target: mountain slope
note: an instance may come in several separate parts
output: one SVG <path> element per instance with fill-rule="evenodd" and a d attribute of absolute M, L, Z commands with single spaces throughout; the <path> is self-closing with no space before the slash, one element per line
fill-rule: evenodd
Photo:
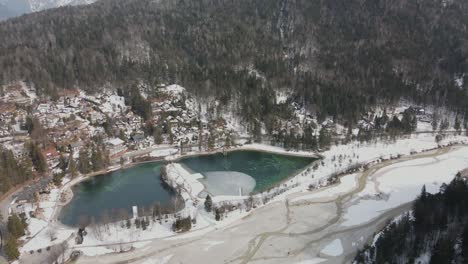
<path fill-rule="evenodd" d="M 23 78 L 35 84 L 40 92 L 52 94 L 59 89 L 78 87 L 91 91 L 108 84 L 124 88 L 138 81 L 151 85 L 161 82 L 178 82 L 199 95 L 213 95 L 225 103 L 229 100 L 241 98 L 240 107 L 245 115 L 261 118 L 271 110 L 272 91 L 285 88 L 294 92 L 296 101 L 321 113 L 352 119 L 361 111 L 380 100 L 393 101 L 405 96 L 422 103 L 448 104 L 460 107 L 466 106 L 467 82 L 454 82 L 468 72 L 468 3 L 463 0 L 454 0 L 448 3 L 437 0 L 429 0 L 416 3 L 409 0 L 367 1 L 347 0 L 240 0 L 236 1 L 222 0 L 187 1 L 183 0 L 103 0 L 81 8 L 65 7 L 8 21 L 0 25 L 0 64 L 4 70 L 0 77 L 2 84 Z"/>

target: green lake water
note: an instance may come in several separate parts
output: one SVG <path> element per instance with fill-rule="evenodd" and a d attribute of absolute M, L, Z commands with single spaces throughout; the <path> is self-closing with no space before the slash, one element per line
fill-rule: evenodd
<path fill-rule="evenodd" d="M 64 225 L 77 226 L 83 218 L 99 221 L 103 218 L 103 214 L 109 215 L 113 220 L 124 208 L 130 217 L 132 206 L 148 208 L 159 202 L 162 207 L 168 206 L 175 194 L 163 187 L 160 181 L 160 162 L 153 162 L 139 165 L 129 168 L 90 178 L 72 187 L 75 197 L 62 209 L 59 219 Z M 252 183 L 250 190 L 261 191 L 273 186 L 286 179 L 294 173 L 308 165 L 316 159 L 266 153 L 257 151 L 232 151 L 225 156 L 222 154 L 204 155 L 185 158 L 179 162 L 191 171 L 212 176 L 201 180 L 208 186 L 216 186 L 219 194 L 237 194 L 236 188 L 229 187 L 246 178 L 252 178 L 256 181 L 247 181 Z M 226 192 L 226 188 L 233 189 Z M 230 186 L 228 180 L 232 181 Z"/>
<path fill-rule="evenodd" d="M 304 168 L 315 160 L 315 158 L 301 157 L 275 154 L 257 151 L 242 151 L 236 151 L 228 152 L 226 156 L 220 153 L 211 155 L 203 155 L 185 158 L 179 161 L 183 165 L 194 172 L 203 174 L 208 172 L 233 171 L 243 173 L 249 175 L 257 182 L 253 191 L 262 191 L 267 189 L 286 179 L 299 170 Z"/>
<path fill-rule="evenodd" d="M 94 218 L 96 222 L 101 219 L 104 211 L 111 216 L 117 215 L 119 210 L 126 209 L 131 218 L 131 208 L 134 206 L 149 208 L 159 201 L 162 207 L 169 205 L 171 198 L 175 196 L 174 193 L 162 187 L 160 180 L 160 162 L 155 162 L 138 165 L 130 168 L 109 173 L 104 175 L 93 177 L 72 187 L 74 194 L 73 200 L 62 209 L 59 219 L 63 224 L 74 226 L 78 225 L 80 220 L 85 216 L 89 219 Z"/>

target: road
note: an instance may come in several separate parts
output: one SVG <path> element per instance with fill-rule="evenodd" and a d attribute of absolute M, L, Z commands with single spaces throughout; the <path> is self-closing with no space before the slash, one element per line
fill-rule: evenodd
<path fill-rule="evenodd" d="M 364 198 L 363 193 L 369 187 L 380 189 L 377 181 L 399 166 L 423 170 L 435 165 L 440 166 L 457 160 L 458 164 L 468 167 L 468 159 L 466 155 L 456 155 L 460 150 L 468 151 L 467 146 L 454 146 L 414 155 L 395 160 L 391 160 L 370 166 L 368 170 L 358 173 L 353 187 L 345 192 L 317 198 L 304 198 L 313 194 L 319 194 L 328 189 L 338 187 L 338 185 L 317 190 L 313 192 L 295 193 L 287 196 L 284 200 L 273 202 L 252 212 L 247 216 L 225 227 L 196 231 L 177 237 L 155 240 L 143 247 L 130 252 L 93 257 L 82 256 L 77 262 L 84 264 L 117 263 L 196 263 L 300 263 L 307 260 L 311 263 L 349 263 L 354 257 L 357 250 L 361 247 L 392 218 L 411 208 L 411 202 L 405 202 L 379 212 L 377 216 L 363 222 L 349 226 L 343 224 L 346 220 L 346 214 L 353 206 L 369 198 Z M 341 243 L 341 254 L 327 255 L 322 250 L 338 238 Z M 405 163 L 419 160 L 428 162 L 405 165 Z"/>
<path fill-rule="evenodd" d="M 168 150 L 178 148 L 178 146 L 176 145 L 155 145 L 155 146 L 145 149 L 128 152 L 123 155 L 123 157 L 128 158 L 130 159 L 134 157 L 147 155 L 156 150 L 162 151 L 164 150 Z"/>

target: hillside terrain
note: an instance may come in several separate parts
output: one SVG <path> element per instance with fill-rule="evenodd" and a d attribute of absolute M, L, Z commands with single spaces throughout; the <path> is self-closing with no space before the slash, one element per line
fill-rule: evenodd
<path fill-rule="evenodd" d="M 237 1 L 217 0 L 194 1 L 104 0 L 88 6 L 65 7 L 10 20 L 0 24 L 0 64 L 3 70 L 0 79 L 3 84 L 24 79 L 41 94 L 55 96 L 61 89 L 78 88 L 93 91 L 108 87 L 127 89 L 136 83 L 144 84 L 150 97 L 158 83 L 179 83 L 199 97 L 208 95 L 218 99 L 221 108 L 234 101 L 248 122 L 260 121 L 265 122 L 273 118 L 271 113 L 282 113 L 275 106 L 275 91 L 288 91 L 292 99 L 321 117 L 329 115 L 347 121 L 355 121 L 359 114 L 377 103 L 390 103 L 405 97 L 422 104 L 447 105 L 458 110 L 466 107 L 467 85 L 467 47 L 468 4 L 461 0 L 448 1 L 432 0 L 415 3 L 407 0 L 377 1 L 312 0 Z"/>
<path fill-rule="evenodd" d="M 165 263 L 249 263 L 349 263 L 355 258 L 356 263 L 468 263 L 468 233 L 466 207 L 468 152 L 468 1 L 462 0 L 115 0 L 0 0 L 0 191 L 0 264 L 4 258 L 21 263 L 124 263 L 148 264 L 147 260 Z M 396 218 L 375 239 L 371 246 L 365 246 L 390 220 Z M 465 170 L 450 184 L 456 173 Z"/>

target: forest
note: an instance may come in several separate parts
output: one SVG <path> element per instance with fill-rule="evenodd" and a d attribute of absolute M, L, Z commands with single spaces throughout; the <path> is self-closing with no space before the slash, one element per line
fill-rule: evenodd
<path fill-rule="evenodd" d="M 368 245 L 358 253 L 353 263 L 358 264 L 383 263 L 428 263 L 432 264 L 447 263 L 468 263 L 468 184 L 467 179 L 458 174 L 450 184 L 441 186 L 439 193 L 433 194 L 428 193 L 424 187 L 413 205 L 412 211 L 403 215 L 398 219 L 391 222 L 378 236 L 374 241 L 373 245 Z"/>
<path fill-rule="evenodd" d="M 103 0 L 91 5 L 76 7 L 64 7 L 15 18 L 0 23 L 0 85 L 23 79 L 35 87 L 40 94 L 55 98 L 61 89 L 79 88 L 92 92 L 109 86 L 131 92 L 131 88 L 136 82 L 146 85 L 149 96 L 155 96 L 155 86 L 160 83 L 179 83 L 197 97 L 218 99 L 223 107 L 234 101 L 238 111 L 249 124 L 273 120 L 279 110 L 275 105 L 275 91 L 285 89 L 293 92 L 293 100 L 317 114 L 320 119 L 329 116 L 354 123 L 363 111 L 377 104 L 389 104 L 403 98 L 422 104 L 445 105 L 457 111 L 466 111 L 467 85 L 468 4 L 465 0 L 442 1 L 438 0 L 415 1 L 407 0 L 238 0 L 206 0 L 198 1 L 176 0 Z"/>

